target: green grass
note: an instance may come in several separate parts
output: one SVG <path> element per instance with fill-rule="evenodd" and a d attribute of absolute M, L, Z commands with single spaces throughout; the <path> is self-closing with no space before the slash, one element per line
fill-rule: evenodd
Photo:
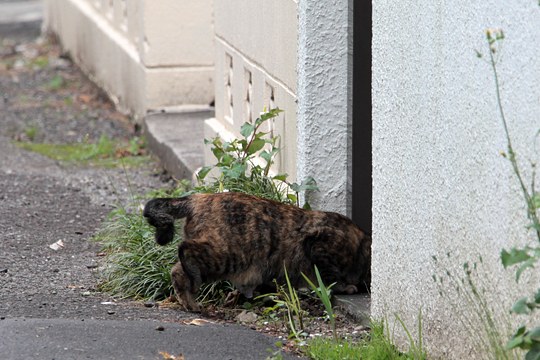
<path fill-rule="evenodd" d="M 46 56 L 39 56 L 32 60 L 31 59 L 31 64 L 34 68 L 38 69 L 42 69 L 46 68 L 49 64 L 49 58 Z"/>
<path fill-rule="evenodd" d="M 223 305 L 225 299 L 228 293 L 232 292 L 235 288 L 230 282 L 226 281 L 217 281 L 219 282 L 207 283 L 202 285 L 199 290 L 196 301 L 200 303 L 202 306 L 215 305 Z"/>
<path fill-rule="evenodd" d="M 325 308 L 326 313 L 329 319 L 331 325 L 334 338 L 335 340 L 339 339 L 337 337 L 335 317 L 331 301 L 331 288 L 333 284 L 326 286 L 322 280 L 322 278 L 316 265 L 314 267 L 315 273 L 317 280 L 317 285 L 314 284 L 305 274 L 301 274 L 310 288 L 321 301 Z"/>
<path fill-rule="evenodd" d="M 467 261 L 463 264 L 460 270 L 455 270 L 451 264 L 455 261 L 449 252 L 444 258 L 432 257 L 438 272 L 432 276 L 440 296 L 444 301 L 447 307 L 453 311 L 455 320 L 460 323 L 462 331 L 468 335 L 469 342 L 473 343 L 479 354 L 480 358 L 509 360 L 523 358 L 518 350 L 506 349 L 506 342 L 512 332 L 510 313 L 506 310 L 503 302 L 488 301 L 489 295 L 498 292 L 493 286 L 497 281 L 484 265 L 482 257 L 478 255 L 478 261 L 471 262 Z"/>
<path fill-rule="evenodd" d="M 53 90 L 54 91 L 59 90 L 65 86 L 66 86 L 66 82 L 64 78 L 60 75 L 56 75 L 48 82 L 48 86 L 49 90 Z"/>
<path fill-rule="evenodd" d="M 54 160 L 66 163 L 77 163 L 87 165 L 111 168 L 120 166 L 127 167 L 135 167 L 143 165 L 149 161 L 149 157 L 138 155 L 137 151 L 133 150 L 133 143 L 123 146 L 103 135 L 96 143 L 82 142 L 84 143 L 64 144 L 36 143 L 30 142 L 15 142 L 18 147 L 41 154 Z"/>
<path fill-rule="evenodd" d="M 267 310 L 274 310 L 279 307 L 286 309 L 287 319 L 287 326 L 289 330 L 289 337 L 299 340 L 305 336 L 304 329 L 304 316 L 309 315 L 306 311 L 302 309 L 300 299 L 297 291 L 292 285 L 290 281 L 286 267 L 284 267 L 284 272 L 286 280 L 286 287 L 280 284 L 275 280 L 276 289 L 275 293 L 264 294 L 256 297 L 255 300 L 262 299 L 268 297 L 272 298 L 275 305 Z"/>
<path fill-rule="evenodd" d="M 178 234 L 171 244 L 164 246 L 157 246 L 154 239 L 154 230 L 146 221 L 140 212 L 131 213 L 122 208 L 113 212 L 103 228 L 97 234 L 93 239 L 102 245 L 102 250 L 106 253 L 103 269 L 101 273 L 102 281 L 100 285 L 100 290 L 105 291 L 117 296 L 125 298 L 160 300 L 167 297 L 173 293 L 170 274 L 171 268 L 177 260 L 177 244 L 180 239 Z"/>
<path fill-rule="evenodd" d="M 172 267 L 177 260 L 177 247 L 182 233 L 179 222 L 173 243 L 163 246 L 158 246 L 155 241 L 155 229 L 149 225 L 135 202 L 126 208 L 137 208 L 131 212 L 124 207 L 120 207 L 110 213 L 108 218 L 93 239 L 100 244 L 105 255 L 101 276 L 100 290 L 122 298 L 128 298 L 156 300 L 165 299 L 173 293 L 170 272 Z M 179 197 L 187 193 L 189 182 L 185 181 L 179 181 L 176 187 L 171 189 L 157 189 L 139 198 L 143 200 L 156 197 Z"/>
<path fill-rule="evenodd" d="M 408 359 L 421 360 L 426 359 L 424 352 L 419 353 L 415 351 L 408 353 L 402 353 L 393 345 L 392 341 L 386 333 L 383 323 L 373 322 L 371 326 L 371 332 L 369 336 L 357 343 L 353 343 L 346 340 L 335 340 L 327 338 L 317 338 L 309 342 L 306 354 L 310 359 L 317 360 L 356 360 L 360 359 L 379 360 Z"/>
<path fill-rule="evenodd" d="M 187 194 L 191 186 L 191 183 L 188 179 L 176 180 L 176 186 L 169 188 L 162 188 L 154 189 L 147 193 L 144 198 L 148 199 L 157 198 L 176 198 L 184 196 Z"/>
<path fill-rule="evenodd" d="M 25 136 L 31 141 L 34 141 L 38 133 L 38 129 L 37 126 L 33 125 L 32 125 L 25 128 L 24 131 Z"/>
<path fill-rule="evenodd" d="M 181 222 L 177 223 L 176 233 L 173 242 L 165 246 L 158 246 L 155 242 L 155 229 L 148 224 L 139 210 L 131 212 L 121 207 L 110 213 L 108 219 L 93 239 L 101 245 L 101 250 L 106 254 L 101 272 L 100 290 L 122 298 L 129 298 L 149 300 L 162 300 L 173 294 L 170 272 L 172 267 L 177 262 L 177 247 L 181 239 Z M 235 288 L 228 282 L 222 281 L 202 285 L 198 295 L 197 301 L 205 305 L 216 304 L 221 304 L 228 293 Z M 155 189 L 138 199 L 148 199 L 158 197 L 181 197 L 188 193 L 190 183 L 186 179 L 177 183 L 176 187 L 167 189 Z"/>

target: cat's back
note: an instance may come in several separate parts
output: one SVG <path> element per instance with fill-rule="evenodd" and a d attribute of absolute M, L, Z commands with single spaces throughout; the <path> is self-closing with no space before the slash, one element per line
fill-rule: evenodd
<path fill-rule="evenodd" d="M 185 230 L 188 235 L 199 237 L 205 233 L 209 236 L 232 239 L 230 237 L 241 236 L 247 240 L 282 238 L 284 233 L 289 233 L 294 227 L 307 221 L 305 210 L 289 205 L 280 203 L 275 201 L 237 192 L 227 192 L 214 194 L 194 194 L 190 196 L 190 203 L 192 211 L 191 216 L 186 219 Z"/>
<path fill-rule="evenodd" d="M 193 217 L 198 218 L 212 218 L 215 220 L 220 217 L 225 221 L 239 222 L 243 220 L 248 220 L 252 218 L 258 218 L 266 216 L 275 216 L 279 215 L 288 216 L 294 216 L 297 210 L 304 211 L 296 207 L 268 199 L 262 198 L 247 194 L 236 192 L 224 192 L 222 193 L 210 193 L 194 194 L 190 195 L 190 199 Z M 234 214 L 238 218 L 235 220 L 231 218 Z"/>

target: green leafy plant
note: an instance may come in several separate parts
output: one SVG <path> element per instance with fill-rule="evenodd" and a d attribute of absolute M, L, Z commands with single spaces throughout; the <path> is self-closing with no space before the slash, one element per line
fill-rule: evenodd
<path fill-rule="evenodd" d="M 327 286 L 323 282 L 318 269 L 315 264 L 314 269 L 317 280 L 317 285 L 314 284 L 306 275 L 302 273 L 302 275 L 308 285 L 319 299 L 320 299 L 324 306 L 325 310 L 330 322 L 334 339 L 336 342 L 338 339 L 336 329 L 335 313 L 334 313 L 331 301 L 331 288 L 334 284 Z"/>
<path fill-rule="evenodd" d="M 158 189 L 147 194 L 144 198 L 165 197 L 179 197 L 192 193 L 210 193 L 227 191 L 238 191 L 298 206 L 300 192 L 315 190 L 316 186 L 314 179 L 307 179 L 300 184 L 288 184 L 286 174 L 272 175 L 270 170 L 280 149 L 278 143 L 280 138 L 260 130 L 263 124 L 279 115 L 281 110 L 273 109 L 264 113 L 252 123 L 245 123 L 241 128 L 241 137 L 228 142 L 224 141 L 219 137 L 204 142 L 210 146 L 217 160 L 216 165 L 203 168 L 197 173 L 199 184 L 195 188 L 191 188 L 188 180 L 179 180 L 175 188 L 167 189 Z M 139 213 L 130 213 L 123 209 L 118 209 L 95 239 L 104 244 L 107 253 L 103 289 L 124 297 L 152 298 L 157 299 L 171 293 L 170 268 L 176 259 L 176 241 L 166 248 L 155 246 L 152 229 Z M 303 314 L 297 294 L 287 276 L 287 290 L 283 287 L 279 288 L 276 297 L 279 301 L 277 306 L 287 308 L 291 330 L 295 337 L 299 336 L 303 327 Z M 222 304 L 227 292 L 233 289 L 228 281 L 203 285 L 198 295 L 198 301 L 203 304 Z M 102 156 L 108 142 L 100 140 L 98 144 L 82 151 L 87 157 Z M 123 153 L 136 154 L 144 143 L 139 139 L 133 139 Z M 218 173 L 210 180 L 209 172 L 215 168 Z M 154 280 L 145 280 L 144 276 Z"/>
<path fill-rule="evenodd" d="M 287 174 L 271 175 L 271 168 L 280 150 L 279 143 L 280 137 L 261 130 L 261 126 L 266 122 L 277 117 L 283 111 L 276 108 L 264 112 L 254 122 L 245 122 L 241 127 L 240 131 L 241 137 L 227 142 L 218 136 L 210 140 L 205 139 L 205 144 L 210 145 L 213 154 L 217 161 L 215 165 L 203 167 L 196 175 L 200 185 L 194 191 L 213 193 L 227 191 L 241 192 L 299 206 L 299 192 L 308 191 L 318 190 L 314 178 L 307 178 L 300 184 L 287 182 Z M 215 175 L 212 180 L 208 181 L 209 174 Z M 309 203 L 304 206 L 309 208 Z"/>
<path fill-rule="evenodd" d="M 533 268 L 540 260 L 540 220 L 538 214 L 540 206 L 540 194 L 535 188 L 536 163 L 531 163 L 532 173 L 530 185 L 526 185 L 520 166 L 517 159 L 517 155 L 513 147 L 506 117 L 502 104 L 501 91 L 497 66 L 501 52 L 501 47 L 505 38 L 504 33 L 501 29 L 487 29 L 486 34 L 486 40 L 488 48 L 488 63 L 491 67 L 495 83 L 495 91 L 497 104 L 507 143 L 507 153 L 502 153 L 509 161 L 519 184 L 526 206 L 528 219 L 530 223 L 529 228 L 534 231 L 537 241 L 530 245 L 522 247 L 513 247 L 509 250 L 503 249 L 501 253 L 501 261 L 505 269 L 509 267 L 516 267 L 516 281 L 519 282 L 521 276 L 525 270 Z M 540 359 L 540 326 L 529 329 L 525 326 L 521 326 L 507 344 L 507 349 L 519 348 L 527 350 L 526 360 Z M 513 307 L 512 312 L 519 314 L 530 314 L 540 307 L 540 287 L 534 296 L 523 297 L 519 299 Z M 477 52 L 478 57 L 484 57 L 481 53 Z"/>
<path fill-rule="evenodd" d="M 175 186 L 164 188 L 160 188 L 154 189 L 150 191 L 144 195 L 144 199 L 159 198 L 176 198 L 181 197 L 185 195 L 191 191 L 191 181 L 184 179 L 180 180 L 176 180 Z"/>
<path fill-rule="evenodd" d="M 313 191 L 318 191 L 318 187 L 315 180 L 311 177 L 308 177 L 299 184 L 295 183 L 289 184 L 291 190 L 295 193 L 288 193 L 287 196 L 290 201 L 300 207 L 300 193 L 304 192 Z M 303 206 L 304 209 L 311 209 L 310 204 L 306 201 Z"/>

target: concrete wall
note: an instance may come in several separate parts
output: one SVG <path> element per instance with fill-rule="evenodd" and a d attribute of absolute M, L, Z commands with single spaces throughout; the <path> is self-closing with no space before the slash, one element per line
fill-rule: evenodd
<path fill-rule="evenodd" d="M 246 121 L 255 119 L 264 108 L 273 108 L 278 107 L 285 111 L 265 129 L 281 136 L 282 151 L 274 169 L 277 172 L 287 172 L 294 180 L 296 165 L 296 103 L 297 5 L 294 0 L 277 0 L 273 1 L 255 0 L 214 0 L 215 31 L 215 103 L 216 117 L 206 122 L 205 137 L 210 138 L 219 133 L 225 139 L 238 136 L 240 127 Z M 206 163 L 214 163 L 215 159 L 208 150 L 206 157 Z"/>
<path fill-rule="evenodd" d="M 301 180 L 312 175 L 318 182 L 320 192 L 312 194 L 311 204 L 316 208 L 339 212 L 350 216 L 351 178 L 351 120 L 352 20 L 351 12 L 352 0 L 299 0 L 298 94 L 298 148 L 297 177 Z"/>
<path fill-rule="evenodd" d="M 183 104 L 209 104 L 213 99 L 213 37 L 211 0 L 193 1 L 164 0 L 159 2 L 116 0 L 45 0 L 45 27 L 58 35 L 63 46 L 80 66 L 102 87 L 107 91 L 123 110 L 131 112 L 138 118 L 145 115 L 147 110 Z"/>
<path fill-rule="evenodd" d="M 414 330 L 419 310 L 423 308 L 424 336 L 432 356 L 458 359 L 471 358 L 478 347 L 448 301 L 438 295 L 431 275 L 448 269 L 463 275 L 462 263 L 483 257 L 482 272 L 486 273 L 477 286 L 487 289 L 487 296 L 500 311 L 500 320 L 504 317 L 511 303 L 521 296 L 538 289 L 538 279 L 524 279 L 517 293 L 512 271 L 503 272 L 499 259 L 500 249 L 527 241 L 525 209 L 521 194 L 508 162 L 498 153 L 507 149 L 495 99 L 494 81 L 488 64 L 476 57 L 475 49 L 486 51 L 484 28 L 503 27 L 506 38 L 499 69 L 502 82 L 502 95 L 517 153 L 522 166 L 529 169 L 527 159 L 538 159 L 533 147 L 533 137 L 539 127 L 540 101 L 540 26 L 540 10 L 536 1 L 503 2 L 499 1 L 458 0 L 451 3 L 384 0 L 373 2 L 373 250 L 372 310 L 375 317 L 386 317 L 392 322 L 395 312 Z M 447 251 L 453 254 L 438 269 L 431 257 L 446 258 Z M 466 307 L 465 297 L 454 293 L 455 299 Z M 530 182 L 530 170 L 525 176 Z"/>
<path fill-rule="evenodd" d="M 282 152 L 274 171 L 289 173 L 289 179 L 301 181 L 311 176 L 317 180 L 321 191 L 314 194 L 310 201 L 313 207 L 350 214 L 350 197 L 351 75 L 352 35 L 351 16 L 352 0 L 329 1 L 291 0 L 268 1 L 260 0 L 215 0 L 214 5 L 216 44 L 215 68 L 216 118 L 206 122 L 205 135 L 211 137 L 218 133 L 227 139 L 236 136 L 242 123 L 257 116 L 264 107 L 278 107 L 286 111 L 273 124 L 274 131 L 282 137 Z M 205 157 L 208 164 L 215 160 L 208 150 Z"/>

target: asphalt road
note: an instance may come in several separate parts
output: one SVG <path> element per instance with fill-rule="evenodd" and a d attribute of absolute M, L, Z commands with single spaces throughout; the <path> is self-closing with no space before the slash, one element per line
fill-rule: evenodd
<path fill-rule="evenodd" d="M 172 323 L 158 323 L 150 321 L 115 321 L 52 319 L 48 320 L 38 319 L 4 319 L 0 324 L 0 353 L 2 359 L 116 359 L 120 360 L 147 359 L 167 359 L 168 354 L 178 359 L 195 360 L 228 359 L 264 359 L 277 349 L 268 338 L 253 331 L 238 325 L 218 324 L 197 326 Z"/>

